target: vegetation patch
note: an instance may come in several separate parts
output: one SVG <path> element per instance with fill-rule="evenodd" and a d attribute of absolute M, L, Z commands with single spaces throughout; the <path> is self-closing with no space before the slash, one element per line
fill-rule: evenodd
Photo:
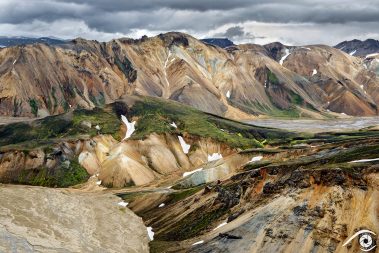
<path fill-rule="evenodd" d="M 23 170 L 20 175 L 17 183 L 37 186 L 54 187 L 67 187 L 75 185 L 86 182 L 90 176 L 85 169 L 78 163 L 77 158 L 74 159 L 68 162 L 68 160 L 60 164 L 56 167 L 51 169 L 44 167 L 33 170 Z"/>
<path fill-rule="evenodd" d="M 262 141 L 280 138 L 284 141 L 288 141 L 296 135 L 287 131 L 255 126 L 223 118 L 213 114 L 205 113 L 185 105 L 170 101 L 163 101 L 157 98 L 151 98 L 149 97 L 135 103 L 129 112 L 130 117 L 137 117 L 136 132 L 132 137 L 136 139 L 144 138 L 152 133 L 171 133 L 179 131 L 188 134 L 205 138 L 210 138 L 217 141 L 228 144 L 232 147 L 246 148 L 259 147 L 263 147 Z M 174 121 L 178 126 L 179 130 L 175 129 L 169 125 Z"/>
<path fill-rule="evenodd" d="M 31 111 L 34 116 L 37 116 L 38 114 L 38 101 L 34 99 L 30 99 L 29 102 L 30 108 L 31 106 Z"/>

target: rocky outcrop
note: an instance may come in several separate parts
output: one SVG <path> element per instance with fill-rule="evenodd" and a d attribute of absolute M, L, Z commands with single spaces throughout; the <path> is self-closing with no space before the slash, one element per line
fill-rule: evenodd
<path fill-rule="evenodd" d="M 78 191 L 74 191 L 34 187 L 4 185 L 0 185 L 0 252 L 7 252 L 126 252 L 149 252 L 147 231 L 141 219 L 126 208 L 117 205 L 120 199 L 110 194 L 97 193 L 91 194 Z"/>

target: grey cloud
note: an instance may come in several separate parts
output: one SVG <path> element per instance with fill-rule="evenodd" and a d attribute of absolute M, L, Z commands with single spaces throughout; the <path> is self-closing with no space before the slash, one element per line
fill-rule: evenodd
<path fill-rule="evenodd" d="M 361 33 L 370 34 L 368 23 L 379 26 L 379 4 L 377 0 L 315 0 L 217 0 L 105 0 L 0 0 L 0 24 L 10 24 L 17 28 L 34 22 L 53 23 L 80 23 L 80 27 L 88 32 L 93 31 L 93 34 L 107 34 L 106 39 L 111 34 L 131 34 L 137 30 L 145 30 L 151 33 L 163 31 L 183 31 L 199 35 L 209 34 L 217 30 L 214 34 L 224 33 L 226 37 L 233 37 L 241 40 L 268 37 L 257 32 L 246 31 L 244 23 L 257 22 L 271 24 L 313 24 L 322 26 L 332 24 L 349 24 L 354 23 L 361 24 Z M 72 37 L 79 36 L 78 29 L 73 29 Z M 35 28 L 36 32 L 41 33 L 40 29 Z M 59 36 L 59 31 L 54 32 Z M 324 30 L 327 36 L 328 31 Z M 65 35 L 67 30 L 65 26 Z"/>
<path fill-rule="evenodd" d="M 228 38 L 232 38 L 231 39 L 236 37 L 240 37 L 245 35 L 244 28 L 240 26 L 236 26 L 228 28 L 224 34 L 222 35 Z"/>

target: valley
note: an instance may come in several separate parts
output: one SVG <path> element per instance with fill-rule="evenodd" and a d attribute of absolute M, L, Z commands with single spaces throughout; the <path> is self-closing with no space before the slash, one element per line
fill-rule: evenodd
<path fill-rule="evenodd" d="M 329 121 L 321 129 L 333 130 L 331 126 L 349 126 L 349 120 L 357 123 L 355 129 L 340 127 L 338 132 L 285 130 L 243 123 L 207 113 L 179 103 L 159 98 L 135 96 L 126 96 L 108 106 L 91 109 L 77 109 L 67 113 L 30 121 L 0 125 L 0 192 L 1 208 L 7 215 L 0 217 L 0 230 L 3 250 L 14 248 L 28 252 L 40 251 L 59 252 L 62 247 L 71 252 L 86 250 L 92 251 L 119 252 L 121 247 L 129 252 L 269 252 L 276 251 L 293 252 L 301 246 L 301 252 L 354 252 L 360 248 L 357 239 L 346 247 L 341 244 L 358 229 L 366 228 L 376 232 L 379 223 L 378 210 L 379 169 L 378 165 L 379 133 L 375 127 L 365 127 L 376 123 L 375 119 L 359 118 Z M 68 245 L 63 242 L 76 240 L 63 235 L 64 231 L 73 235 L 80 233 L 86 238 Z M 306 130 L 315 121 L 292 121 L 286 128 L 300 124 Z M 49 226 L 34 221 L 44 219 Z M 78 222 L 75 226 L 70 223 L 74 219 Z M 79 211 L 81 219 L 75 218 Z"/>

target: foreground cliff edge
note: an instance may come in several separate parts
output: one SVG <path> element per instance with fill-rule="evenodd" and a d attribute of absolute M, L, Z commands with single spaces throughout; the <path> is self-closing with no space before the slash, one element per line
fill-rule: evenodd
<path fill-rule="evenodd" d="M 379 187 L 378 170 L 379 132 L 374 128 L 342 133 L 303 134 L 245 124 L 200 111 L 172 101 L 149 97 L 128 96 L 102 108 L 71 110 L 67 113 L 24 123 L 16 123 L 0 126 L 0 183 L 53 187 L 58 189 L 23 186 L 1 185 L 0 195 L 4 216 L 0 216 L 0 231 L 5 239 L 0 245 L 32 251 L 47 249 L 55 253 L 63 248 L 70 252 L 98 250 L 106 252 L 118 252 L 127 249 L 131 252 L 148 252 L 148 240 L 151 252 L 270 252 L 356 252 L 360 249 L 356 239 L 345 248 L 342 243 L 358 230 L 366 228 L 378 234 Z M 63 236 L 67 233 L 84 236 L 83 240 L 75 241 L 76 236 Z M 129 208 L 144 220 L 145 225 L 127 209 Z"/>

